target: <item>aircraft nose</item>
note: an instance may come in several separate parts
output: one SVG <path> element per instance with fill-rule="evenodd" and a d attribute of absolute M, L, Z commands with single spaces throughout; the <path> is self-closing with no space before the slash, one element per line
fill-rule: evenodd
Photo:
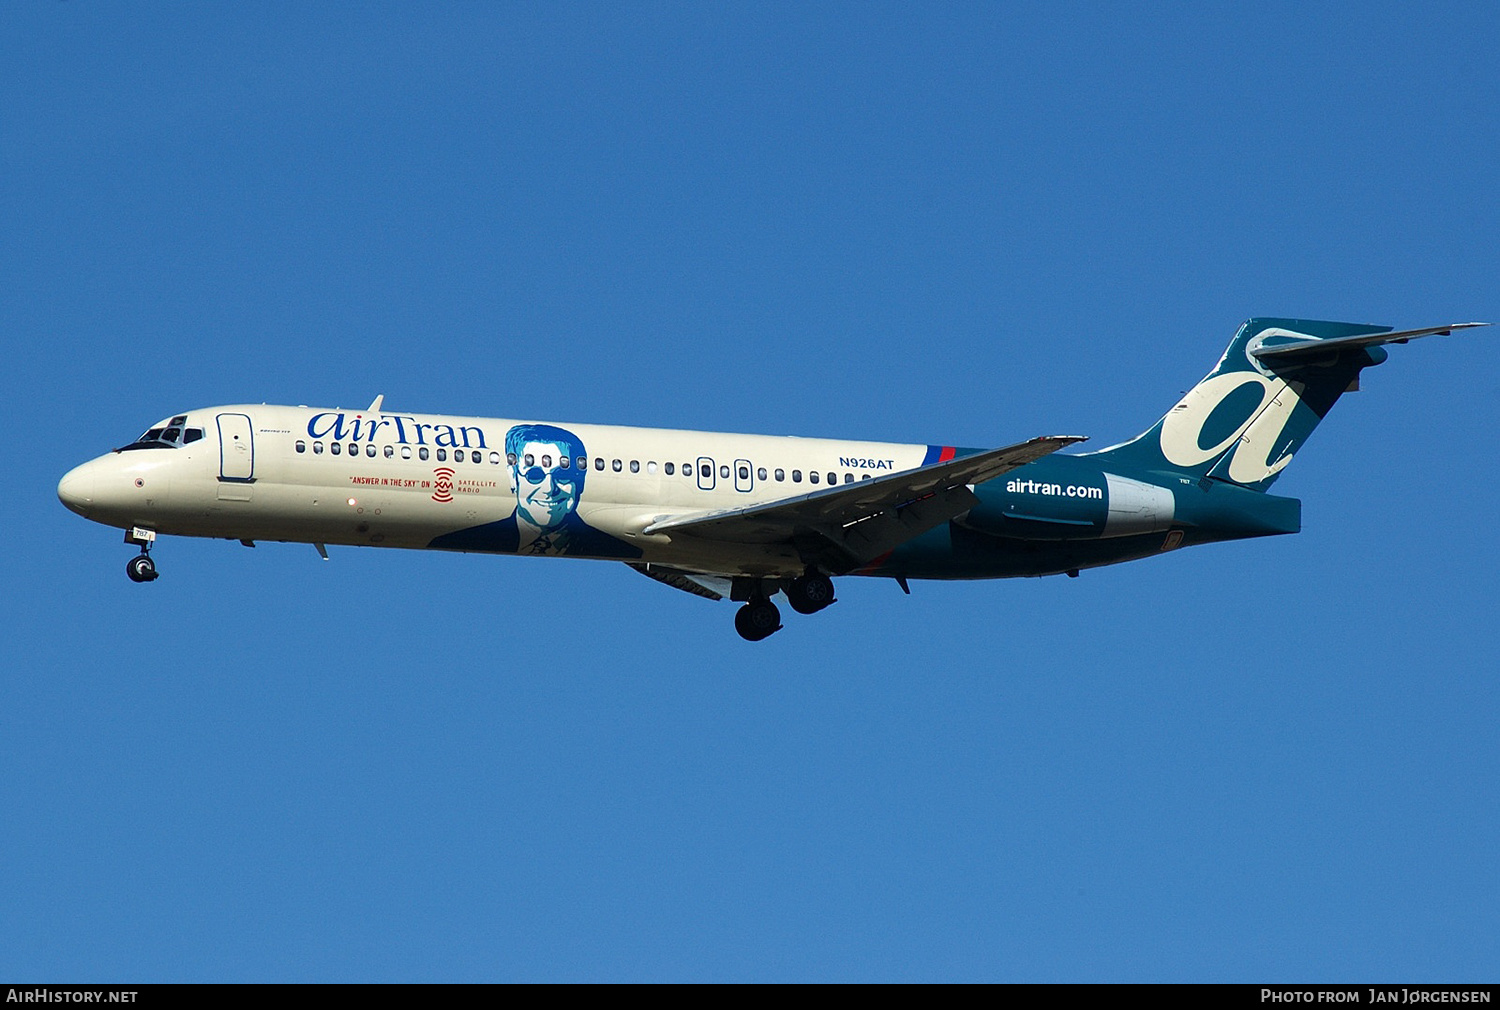
<path fill-rule="evenodd" d="M 72 469 L 60 479 L 57 489 L 57 493 L 60 500 L 66 507 L 78 514 L 87 517 L 88 509 L 93 505 L 95 493 L 95 478 L 88 463 Z"/>

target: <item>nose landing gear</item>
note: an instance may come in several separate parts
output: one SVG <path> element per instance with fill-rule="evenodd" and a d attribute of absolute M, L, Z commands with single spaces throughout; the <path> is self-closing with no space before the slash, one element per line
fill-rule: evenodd
<path fill-rule="evenodd" d="M 159 577 L 154 562 L 148 554 L 144 552 L 128 560 L 126 568 L 128 577 L 133 581 L 138 583 L 152 581 Z"/>
<path fill-rule="evenodd" d="M 125 543 L 140 545 L 141 553 L 129 560 L 126 566 L 127 575 L 134 582 L 141 583 L 153 581 L 160 576 L 149 553 L 151 545 L 157 537 L 154 530 L 136 527 L 126 531 Z"/>

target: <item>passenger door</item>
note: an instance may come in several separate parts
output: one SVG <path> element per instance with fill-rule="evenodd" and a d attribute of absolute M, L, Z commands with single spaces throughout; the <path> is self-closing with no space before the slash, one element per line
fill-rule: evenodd
<path fill-rule="evenodd" d="M 220 446 L 220 481 L 247 483 L 253 482 L 255 461 L 251 420 L 248 415 L 236 413 L 217 414 L 217 423 Z"/>

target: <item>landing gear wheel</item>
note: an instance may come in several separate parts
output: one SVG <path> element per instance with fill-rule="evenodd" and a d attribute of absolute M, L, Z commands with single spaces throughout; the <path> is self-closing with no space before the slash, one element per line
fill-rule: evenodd
<path fill-rule="evenodd" d="M 735 626 L 738 633 L 748 641 L 761 641 L 782 628 L 778 607 L 763 598 L 746 603 L 735 615 Z"/>
<path fill-rule="evenodd" d="M 148 554 L 140 554 L 130 559 L 127 563 L 127 575 L 133 581 L 139 583 L 148 582 L 156 579 L 159 575 L 153 561 Z"/>
<path fill-rule="evenodd" d="M 826 576 L 818 573 L 811 573 L 793 580 L 786 588 L 786 594 L 793 609 L 800 614 L 811 614 L 820 611 L 835 602 L 833 581 Z"/>

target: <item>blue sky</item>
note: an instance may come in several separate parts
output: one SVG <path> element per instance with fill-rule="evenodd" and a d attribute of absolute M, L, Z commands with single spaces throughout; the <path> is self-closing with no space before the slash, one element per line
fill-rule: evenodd
<path fill-rule="evenodd" d="M 0 331 L 8 349 L 6 630 L 0 700 L 0 977 L 78 981 L 601 980 L 1493 980 L 1500 962 L 1494 610 L 1497 346 L 1490 332 L 1400 346 L 1321 427 L 1275 489 L 1304 499 L 1302 535 L 1208 547 L 1064 579 L 944 584 L 843 580 L 838 605 L 753 647 L 734 636 L 731 606 L 693 599 L 609 564 L 339 549 L 168 539 L 158 546 L 159 582 L 130 584 L 119 534 L 71 515 L 54 498 L 58 476 L 174 411 L 258 400 L 486 415 L 988 446 L 1075 430 L 1106 446 L 1146 428 L 1208 369 L 1244 317 L 1279 314 L 1413 326 L 1497 317 L 1500 14 L 1489 4 L 1214 4 L 1144 13 L 1138 5 L 132 5 L 73 0 L 0 10 Z"/>

